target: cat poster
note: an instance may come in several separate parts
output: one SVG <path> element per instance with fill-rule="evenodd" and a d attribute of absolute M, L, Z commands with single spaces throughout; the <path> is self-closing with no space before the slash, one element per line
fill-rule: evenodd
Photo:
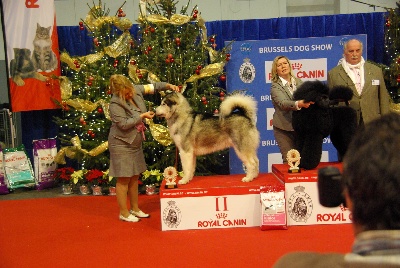
<path fill-rule="evenodd" d="M 58 47 L 58 40 L 54 0 L 27 0 L 23 1 L 7 0 L 1 0 L 4 23 L 4 39 L 6 46 L 6 56 L 9 81 L 8 81 L 11 106 L 13 112 L 50 109 L 55 109 L 60 108 L 55 104 L 54 100 L 61 101 L 60 87 L 58 79 L 53 79 L 61 75 Z"/>

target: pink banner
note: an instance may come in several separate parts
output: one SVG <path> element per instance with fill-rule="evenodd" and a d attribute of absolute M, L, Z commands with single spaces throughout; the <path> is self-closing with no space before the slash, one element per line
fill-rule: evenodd
<path fill-rule="evenodd" d="M 54 0 L 1 0 L 3 8 L 4 28 L 8 69 L 9 85 L 11 104 L 11 108 L 13 112 L 34 110 L 53 109 L 60 108 L 54 103 L 53 99 L 61 101 L 59 81 L 53 77 L 60 76 L 60 65 L 58 47 L 58 39 L 56 23 Z"/>

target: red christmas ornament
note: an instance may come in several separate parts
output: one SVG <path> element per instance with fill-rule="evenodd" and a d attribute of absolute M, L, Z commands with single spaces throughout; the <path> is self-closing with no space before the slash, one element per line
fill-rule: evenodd
<path fill-rule="evenodd" d="M 142 74 L 138 74 L 138 78 L 141 79 L 143 78 L 143 75 Z"/>
<path fill-rule="evenodd" d="M 88 130 L 87 133 L 90 135 L 93 133 L 92 130 Z"/>
<path fill-rule="evenodd" d="M 83 26 L 83 22 L 81 20 L 79 23 L 79 26 Z"/>
<path fill-rule="evenodd" d="M 214 41 L 216 40 L 212 37 L 208 40 L 212 43 L 216 42 Z"/>
<path fill-rule="evenodd" d="M 220 99 L 220 101 L 224 101 L 224 96 L 222 96 L 218 99 Z"/>
<path fill-rule="evenodd" d="M 150 53 L 148 52 L 150 51 L 146 50 L 145 49 L 144 54 L 148 55 Z"/>
<path fill-rule="evenodd" d="M 397 82 L 400 83 L 400 73 L 397 78 Z"/>
<path fill-rule="evenodd" d="M 171 58 L 170 61 L 172 63 L 174 63 L 174 58 Z"/>
<path fill-rule="evenodd" d="M 217 109 L 215 109 L 214 112 L 214 114 L 219 114 L 219 110 Z"/>
<path fill-rule="evenodd" d="M 197 14 L 193 14 L 193 18 L 196 19 L 197 19 Z"/>
<path fill-rule="evenodd" d="M 111 90 L 108 90 L 107 93 L 109 95 L 113 94 L 112 93 Z"/>
<path fill-rule="evenodd" d="M 194 11 L 194 14 L 198 14 L 198 10 L 196 8 Z"/>
<path fill-rule="evenodd" d="M 92 86 L 92 82 L 90 80 L 87 84 L 88 86 Z"/>
<path fill-rule="evenodd" d="M 83 117 L 82 116 L 79 120 L 81 124 L 82 123 L 85 121 Z"/>
<path fill-rule="evenodd" d="M 132 65 L 136 65 L 136 60 L 131 60 L 130 63 Z"/>
<path fill-rule="evenodd" d="M 136 73 L 140 74 L 139 73 L 141 72 L 140 69 L 136 69 Z"/>
<path fill-rule="evenodd" d="M 205 96 L 204 96 L 200 98 L 202 99 L 201 100 L 203 103 L 207 101 L 207 100 Z"/>
<path fill-rule="evenodd" d="M 100 107 L 97 109 L 98 113 L 103 113 L 103 109 Z"/>
<path fill-rule="evenodd" d="M 93 134 L 90 134 L 91 138 L 95 138 L 95 133 L 91 133 Z"/>
<path fill-rule="evenodd" d="M 201 64 L 200 66 L 199 64 L 197 67 L 198 70 L 201 70 L 202 68 Z"/>
<path fill-rule="evenodd" d="M 150 46 L 148 46 L 147 50 L 150 51 L 152 50 L 152 47 Z"/>
<path fill-rule="evenodd" d="M 219 78 L 221 82 L 225 82 L 226 80 L 226 74 L 225 76 L 224 74 L 219 77 Z"/>
<path fill-rule="evenodd" d="M 198 69 L 196 69 L 195 72 L 198 76 L 200 74 L 200 70 Z"/>
<path fill-rule="evenodd" d="M 173 58 L 173 56 L 170 52 L 167 56 L 169 59 Z"/>
<path fill-rule="evenodd" d="M 222 90 L 219 94 L 220 97 L 224 97 L 225 95 L 225 94 Z"/>
<path fill-rule="evenodd" d="M 85 29 L 83 28 L 85 27 L 81 26 L 79 28 L 81 31 Z"/>
<path fill-rule="evenodd" d="M 213 43 L 212 46 L 214 49 L 218 46 L 217 45 L 216 43 Z"/>
<path fill-rule="evenodd" d="M 170 64 L 170 59 L 168 58 L 166 58 L 165 62 L 167 63 L 165 64 Z"/>
<path fill-rule="evenodd" d="M 181 41 L 179 37 L 177 37 L 176 39 L 175 37 L 175 42 L 178 43 L 182 42 Z"/>
<path fill-rule="evenodd" d="M 94 79 L 93 75 L 92 77 L 91 75 L 89 78 L 90 81 L 93 81 Z"/>
<path fill-rule="evenodd" d="M 150 32 L 154 33 L 155 32 L 155 28 L 151 27 L 150 30 Z"/>
<path fill-rule="evenodd" d="M 183 87 L 182 85 L 178 85 L 179 91 L 181 91 Z"/>

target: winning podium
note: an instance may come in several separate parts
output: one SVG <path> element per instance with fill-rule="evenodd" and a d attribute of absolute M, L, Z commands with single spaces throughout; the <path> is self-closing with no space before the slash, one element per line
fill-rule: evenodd
<path fill-rule="evenodd" d="M 282 184 L 273 174 L 267 174 L 261 174 L 251 182 L 242 182 L 241 178 L 246 175 L 242 175 L 195 176 L 188 184 L 178 186 L 178 188 L 168 189 L 164 187 L 165 180 L 160 188 L 161 218 L 162 231 L 173 230 L 202 229 L 223 228 L 246 227 L 260 226 L 261 220 L 261 213 L 260 190 L 260 186 Z"/>
<path fill-rule="evenodd" d="M 288 225 L 304 225 L 327 224 L 336 224 L 351 223 L 351 215 L 349 210 L 342 205 L 337 207 L 331 208 L 323 207 L 319 202 L 317 182 L 318 180 L 318 169 L 323 167 L 330 166 L 336 167 L 340 170 L 342 170 L 342 163 L 336 162 L 321 162 L 315 169 L 309 170 L 304 170 L 302 169 L 300 173 L 292 173 L 288 172 L 288 164 L 272 164 L 272 173 L 285 184 L 285 191 L 286 205 Z"/>

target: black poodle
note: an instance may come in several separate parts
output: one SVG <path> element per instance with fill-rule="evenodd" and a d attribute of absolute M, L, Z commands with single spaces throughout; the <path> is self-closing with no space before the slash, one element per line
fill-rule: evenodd
<path fill-rule="evenodd" d="M 313 169 L 317 167 L 321 160 L 323 139 L 330 135 L 331 142 L 337 150 L 339 161 L 343 157 L 352 138 L 356 130 L 357 125 L 356 120 L 356 111 L 348 106 L 348 102 L 352 99 L 353 93 L 349 87 L 341 86 L 334 87 L 330 91 L 326 84 L 320 81 L 305 81 L 294 93 L 294 99 L 314 102 L 309 108 L 305 108 L 293 112 L 292 124 L 296 134 L 296 148 L 299 152 L 301 157 L 300 166 L 305 169 Z"/>

